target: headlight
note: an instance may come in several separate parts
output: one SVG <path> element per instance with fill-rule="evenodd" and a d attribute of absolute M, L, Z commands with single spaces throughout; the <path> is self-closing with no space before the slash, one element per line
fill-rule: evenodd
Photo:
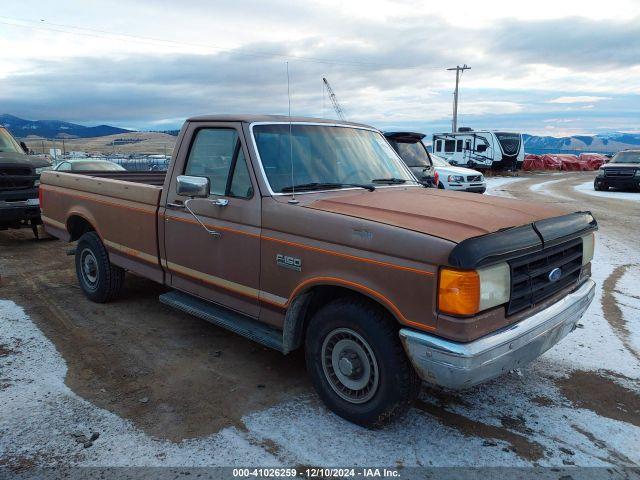
<path fill-rule="evenodd" d="M 602 167 L 601 166 L 598 170 L 597 176 L 600 177 L 605 176 L 605 169 Z"/>
<path fill-rule="evenodd" d="M 448 176 L 448 182 L 460 183 L 464 182 L 464 178 L 463 176 L 455 175 L 452 175 Z"/>
<path fill-rule="evenodd" d="M 502 263 L 476 270 L 459 270 L 448 268 L 442 268 L 439 275 L 438 308 L 441 312 L 456 315 L 473 315 L 479 312 L 508 302 L 510 294 L 510 269 L 508 263 Z"/>
<path fill-rule="evenodd" d="M 595 236 L 593 232 L 589 234 L 582 237 L 583 249 L 582 262 L 582 266 L 586 265 L 591 262 L 594 256 L 595 242 Z"/>
<path fill-rule="evenodd" d="M 640 177 L 640 169 L 639 169 L 635 171 L 635 175 L 633 176 L 637 177 Z"/>

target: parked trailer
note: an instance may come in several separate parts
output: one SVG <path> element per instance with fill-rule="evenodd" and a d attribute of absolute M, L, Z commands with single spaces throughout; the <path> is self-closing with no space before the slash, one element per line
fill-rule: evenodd
<path fill-rule="evenodd" d="M 521 132 L 517 133 L 485 130 L 481 131 L 475 131 L 462 127 L 458 132 L 433 134 L 433 152 L 444 158 L 453 165 L 465 166 L 475 169 L 513 170 L 521 168 L 524 160 L 524 144 Z"/>

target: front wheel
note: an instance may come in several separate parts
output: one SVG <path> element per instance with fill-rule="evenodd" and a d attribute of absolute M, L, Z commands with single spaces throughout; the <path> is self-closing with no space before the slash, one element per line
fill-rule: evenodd
<path fill-rule="evenodd" d="M 379 427 L 402 415 L 411 405 L 419 393 L 420 381 L 401 345 L 395 323 L 388 313 L 378 306 L 366 300 L 353 297 L 344 297 L 322 307 L 312 318 L 306 333 L 305 346 L 306 363 L 313 384 L 324 403 L 336 414 L 356 424 L 371 428 Z"/>
<path fill-rule="evenodd" d="M 104 303 L 110 301 L 118 295 L 122 288 L 124 280 L 124 270 L 110 263 L 108 253 L 99 236 L 94 232 L 86 232 L 78 242 L 75 257 L 76 271 L 79 283 L 84 294 L 91 300 L 98 303 Z"/>

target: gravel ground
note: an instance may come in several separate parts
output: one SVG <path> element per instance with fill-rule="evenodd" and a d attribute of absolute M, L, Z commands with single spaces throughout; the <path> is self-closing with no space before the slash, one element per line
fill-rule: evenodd
<path fill-rule="evenodd" d="M 337 465 L 405 467 L 420 466 L 638 466 L 640 459 L 640 262 L 639 207 L 635 200 L 615 194 L 594 196 L 582 187 L 593 179 L 593 172 L 538 174 L 488 179 L 488 193 L 540 202 L 560 203 L 574 210 L 591 210 L 600 222 L 593 276 L 598 284 L 596 298 L 576 331 L 527 368 L 465 392 L 451 392 L 424 386 L 419 402 L 404 419 L 380 431 L 369 431 L 350 424 L 327 411 L 311 390 L 300 354 L 283 357 L 207 323 L 161 306 L 156 298 L 164 289 L 146 280 L 128 276 L 126 297 L 110 305 L 90 304 L 78 289 L 68 246 L 58 241 L 34 241 L 28 232 L 0 232 L 0 465 L 16 473 L 40 466 L 266 466 Z"/>

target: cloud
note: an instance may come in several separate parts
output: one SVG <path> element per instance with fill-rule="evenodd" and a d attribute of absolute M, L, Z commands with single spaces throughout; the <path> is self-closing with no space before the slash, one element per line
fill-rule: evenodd
<path fill-rule="evenodd" d="M 34 119 L 53 118 L 84 123 L 107 123 L 145 128 L 170 128 L 187 116 L 209 113 L 285 113 L 287 108 L 285 58 L 290 60 L 293 113 L 300 115 L 334 116 L 322 87 L 321 78 L 327 75 L 349 119 L 382 126 L 395 125 L 415 129 L 446 129 L 450 123 L 454 75 L 445 68 L 466 62 L 473 68 L 462 76 L 460 112 L 465 122 L 482 128 L 536 128 L 547 118 L 571 119 L 576 128 L 590 129 L 609 122 L 612 128 L 638 129 L 638 122 L 631 113 L 640 109 L 640 17 L 631 15 L 617 21 L 605 14 L 600 21 L 591 7 L 589 18 L 527 20 L 526 10 L 517 18 L 506 16 L 472 25 L 450 22 L 430 8 L 418 8 L 406 0 L 399 4 L 383 0 L 369 4 L 367 12 L 336 0 L 332 3 L 242 0 L 212 8 L 210 1 L 196 0 L 178 8 L 172 1 L 144 0 L 133 4 L 114 0 L 128 15 L 99 25 L 95 21 L 108 13 L 96 5 L 77 12 L 64 21 L 98 29 L 134 32 L 139 36 L 171 38 L 174 43 L 126 41 L 25 30 L 0 34 L 0 110 Z M 43 17 L 58 11 L 42 3 Z M 72 0 L 59 0 L 68 10 L 76 3 Z"/>
<path fill-rule="evenodd" d="M 567 104 L 586 103 L 595 102 L 599 102 L 605 100 L 610 100 L 612 97 L 592 96 L 562 96 L 548 101 L 548 103 Z"/>

